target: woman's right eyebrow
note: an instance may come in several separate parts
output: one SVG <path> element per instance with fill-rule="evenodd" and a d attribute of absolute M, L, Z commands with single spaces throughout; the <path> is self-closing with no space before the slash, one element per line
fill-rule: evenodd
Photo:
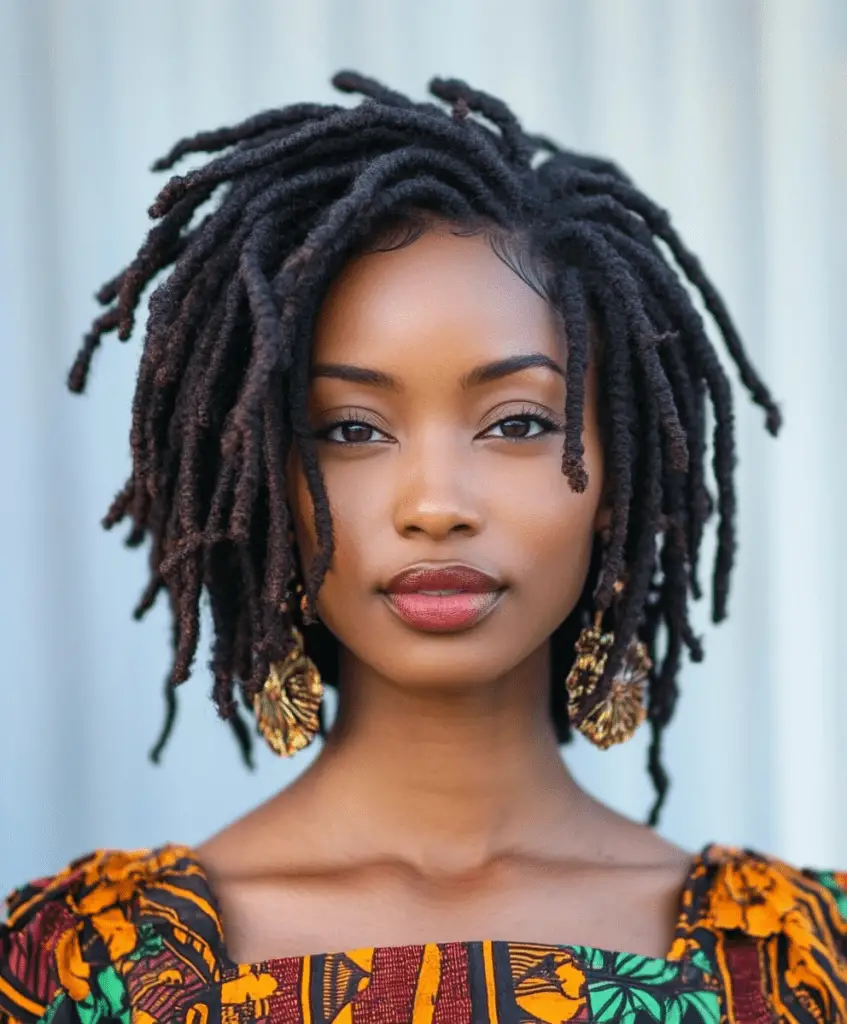
<path fill-rule="evenodd" d="M 400 383 L 396 378 L 384 372 L 364 367 L 349 364 L 329 363 L 323 363 L 314 365 L 311 374 L 313 378 L 321 377 L 341 380 L 396 391 L 402 390 Z"/>

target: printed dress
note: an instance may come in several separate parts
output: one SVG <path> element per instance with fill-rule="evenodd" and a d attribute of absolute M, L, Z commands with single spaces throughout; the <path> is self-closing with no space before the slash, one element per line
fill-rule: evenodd
<path fill-rule="evenodd" d="M 790 1022 L 847 1024 L 847 874 L 804 872 L 748 852 L 711 846 L 697 858 L 683 894 L 675 940 L 666 960 L 583 947 L 485 941 L 364 949 L 238 965 L 227 956 L 220 916 L 206 876 L 190 848 L 170 846 L 154 851 L 97 853 L 77 861 L 57 876 L 35 882 L 9 897 L 7 922 L 0 926 L 0 1024 L 41 1021 L 47 1024 L 260 1024 L 560 1024 L 565 1021 L 688 1024 Z"/>

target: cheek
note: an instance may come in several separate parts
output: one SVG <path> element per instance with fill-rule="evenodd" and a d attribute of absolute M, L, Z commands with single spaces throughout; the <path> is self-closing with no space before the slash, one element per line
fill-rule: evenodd
<path fill-rule="evenodd" d="M 553 578 L 559 579 L 569 593 L 575 589 L 580 592 L 590 558 L 594 535 L 597 506 L 596 494 L 589 492 L 577 494 L 570 490 L 567 480 L 563 479 L 546 488 L 537 487 L 533 490 L 531 499 L 521 503 L 521 529 L 516 538 L 523 550 L 528 578 L 548 582 Z"/>
<path fill-rule="evenodd" d="M 357 473 L 355 465 L 344 467 L 323 467 L 324 483 L 332 512 L 332 525 L 334 546 L 332 562 L 319 594 L 318 609 L 323 617 L 333 603 L 333 596 L 342 585 L 342 581 L 352 574 L 361 575 L 365 558 L 379 527 L 377 510 L 381 507 L 374 480 L 369 480 L 369 486 L 362 488 L 361 470 Z M 313 503 L 301 462 L 295 454 L 289 462 L 288 477 L 290 482 L 288 496 L 303 572 L 308 572 L 318 549 L 318 542 Z"/>
<path fill-rule="evenodd" d="M 596 534 L 602 514 L 603 475 L 602 454 L 593 439 L 586 438 L 585 466 L 588 473 L 588 486 L 583 493 L 575 493 L 558 465 L 549 472 L 541 473 L 522 487 L 511 489 L 509 498 L 522 529 L 512 531 L 523 560 L 523 579 L 532 584 L 533 598 L 552 611 L 559 621 L 569 613 L 581 594 L 589 568 Z"/>

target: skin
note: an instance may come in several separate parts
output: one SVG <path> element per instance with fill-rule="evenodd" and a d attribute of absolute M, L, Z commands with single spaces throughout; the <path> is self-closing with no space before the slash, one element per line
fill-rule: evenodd
<path fill-rule="evenodd" d="M 339 714 L 319 758 L 292 785 L 197 849 L 221 905 L 230 957 L 240 962 L 366 947 L 489 939 L 592 946 L 665 957 L 670 947 L 690 857 L 643 826 L 623 819 L 579 789 L 562 761 L 548 712 L 549 636 L 575 605 L 585 582 L 594 535 L 606 524 L 595 371 L 587 379 L 584 440 L 589 487 L 576 495 L 561 472 L 564 347 L 562 334 L 547 303 L 496 256 L 484 235 L 461 237 L 440 224 L 404 248 L 364 255 L 351 262 L 332 286 L 316 327 L 310 415 L 320 441 L 320 460 L 333 513 L 336 549 L 316 610 L 342 644 Z M 444 635 L 421 632 L 400 620 L 380 591 L 399 570 L 418 564 L 468 564 L 495 577 L 504 589 L 494 610 L 470 630 Z M 301 554 L 307 566 L 315 551 L 312 507 L 295 452 L 290 499 Z M 526 355 L 542 355 L 560 369 L 536 366 L 474 384 L 473 373 L 493 362 Z M 391 377 L 392 386 L 340 379 L 339 363 Z"/>

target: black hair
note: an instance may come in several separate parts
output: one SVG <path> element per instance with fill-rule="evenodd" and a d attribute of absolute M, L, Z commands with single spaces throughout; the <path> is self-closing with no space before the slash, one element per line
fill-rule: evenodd
<path fill-rule="evenodd" d="M 365 97 L 357 106 L 299 104 L 265 112 L 236 125 L 185 138 L 153 167 L 167 171 L 189 153 L 216 154 L 205 165 L 168 181 L 149 210 L 156 223 L 130 265 L 97 293 L 105 310 L 87 334 L 69 377 L 71 391 L 83 391 L 94 351 L 109 331 L 128 340 L 144 289 L 167 267 L 171 271 L 152 293 L 132 414 L 132 471 L 103 520 L 107 529 L 128 518 L 130 547 L 150 539 L 150 580 L 134 613 L 140 618 L 165 590 L 173 612 L 175 654 L 167 685 L 169 713 L 158 754 L 174 720 L 174 688 L 188 678 L 198 642 L 201 594 L 207 594 L 213 621 L 213 698 L 248 753 L 250 737 L 235 696 L 251 703 L 273 662 L 291 650 L 291 625 L 304 623 L 286 593 L 299 570 L 286 500 L 285 456 L 296 442 L 314 505 L 318 550 L 303 586 L 311 606 L 333 556 L 332 517 L 306 412 L 313 324 L 327 287 L 350 257 L 388 224 L 432 216 L 460 228 L 490 225 L 494 238 L 519 238 L 527 267 L 540 267 L 546 296 L 564 321 L 568 344 L 563 471 L 575 492 L 586 488 L 582 435 L 585 374 L 597 335 L 611 524 L 603 549 L 597 548 L 581 603 L 554 637 L 551 709 L 560 741 L 570 735 L 563 682 L 585 614 L 611 607 L 616 580 L 627 579 L 615 611 L 615 639 L 597 697 L 605 696 L 634 636 L 646 642 L 654 663 L 647 686 L 655 822 L 669 783 L 661 761 L 661 738 L 676 705 L 681 655 L 704 656 L 689 620 L 689 599 L 701 596 L 697 562 L 706 520 L 717 511 L 717 551 L 712 577 L 712 619 L 724 619 L 736 547 L 735 447 L 731 387 L 687 287 L 697 291 L 749 394 L 765 410 L 767 429 L 776 435 L 781 413 L 750 363 L 723 301 L 662 211 L 611 162 L 569 152 L 543 137 L 527 134 L 505 103 L 458 80 L 433 79 L 429 91 L 444 104 L 418 103 L 350 71 L 333 79 L 337 89 Z M 337 655 L 335 641 L 320 624 L 305 623 L 307 650 L 331 682 Z M 711 479 L 707 480 L 708 432 L 712 432 Z"/>

